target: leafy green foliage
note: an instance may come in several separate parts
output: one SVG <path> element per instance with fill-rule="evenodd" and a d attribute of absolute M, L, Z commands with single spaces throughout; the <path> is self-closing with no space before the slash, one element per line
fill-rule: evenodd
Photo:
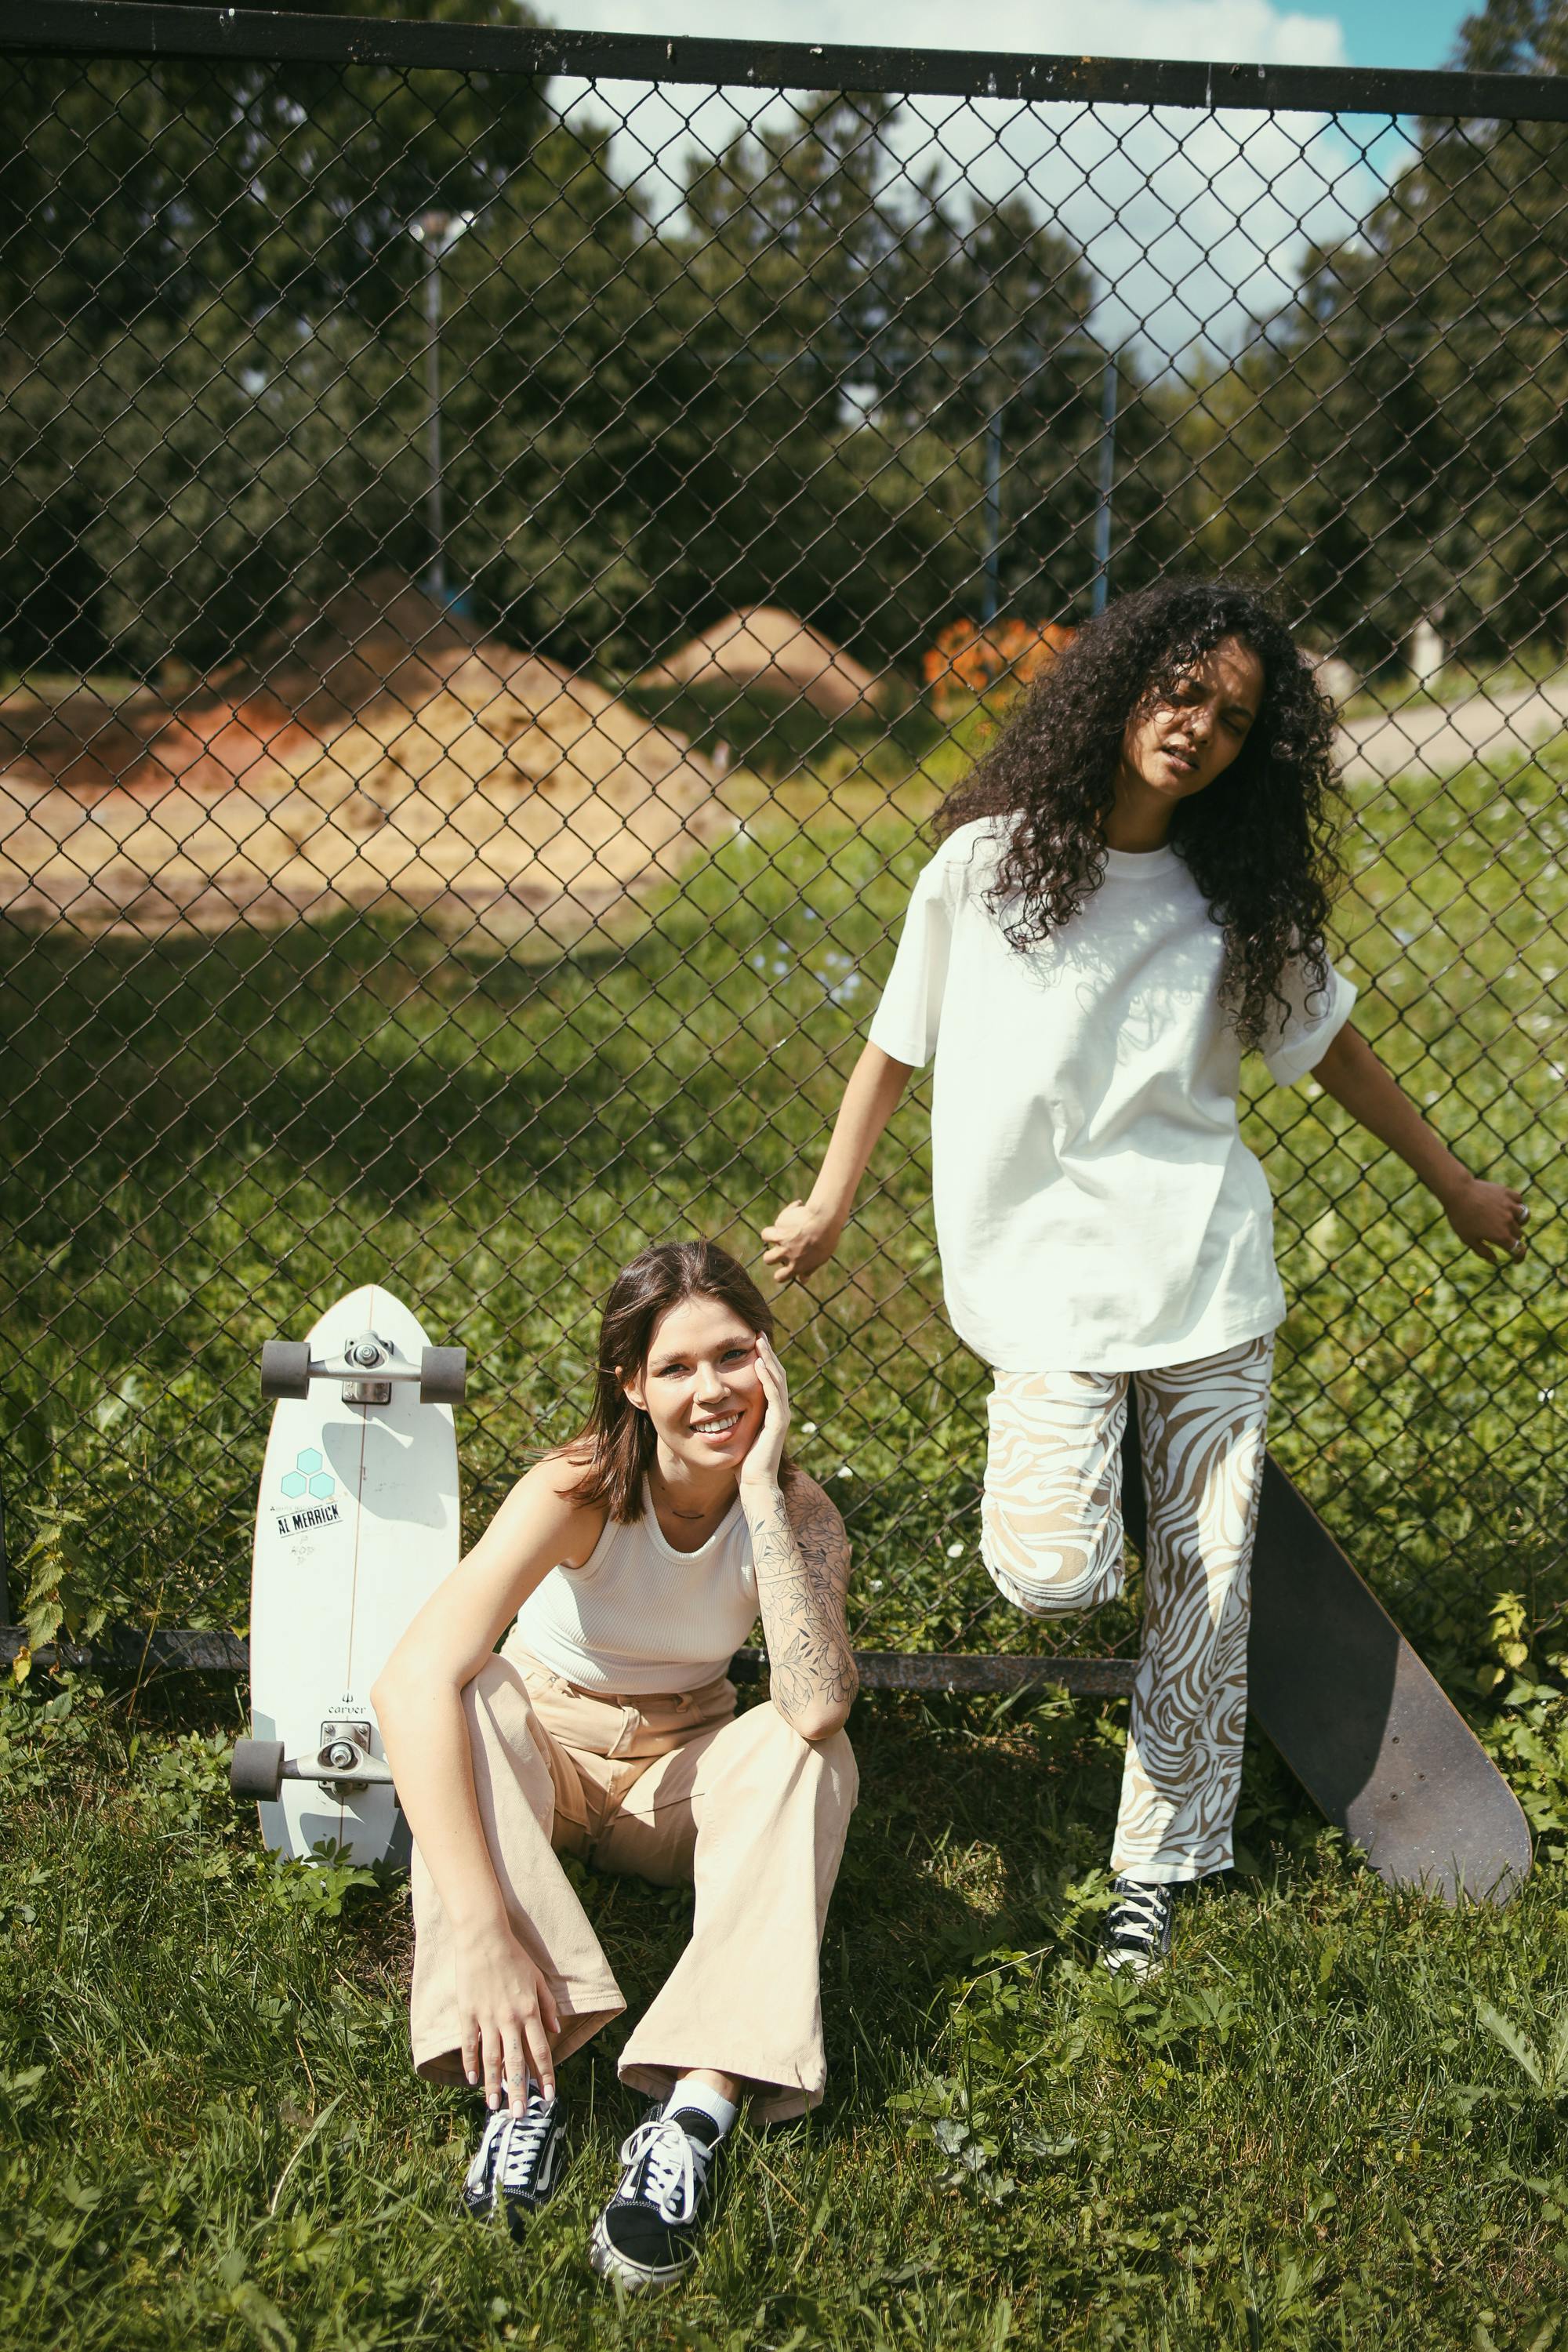
<path fill-rule="evenodd" d="M 690 174 L 687 207 L 655 222 L 611 166 L 609 122 L 510 75 L 25 61 L 0 100 L 0 303 L 13 354 L 0 444 L 16 492 L 13 559 L 0 590 L 0 652 L 18 668 L 213 668 L 372 566 L 426 567 L 427 258 L 411 226 L 431 207 L 472 220 L 439 268 L 448 572 L 511 640 L 626 675 L 733 604 L 769 598 L 803 612 L 872 660 L 905 656 L 980 589 L 987 542 L 977 417 L 1005 405 L 1016 446 L 1050 436 L 1060 478 L 1010 518 L 1007 582 L 1032 580 L 1046 564 L 1087 586 L 1091 481 L 1079 460 L 1099 437 L 1097 353 L 1082 334 L 1091 288 L 1077 252 L 1017 196 L 994 207 L 901 184 L 896 105 L 873 96 L 803 102 L 793 124 L 738 140 Z"/>
<path fill-rule="evenodd" d="M 50 1643 L 63 1631 L 71 1641 L 89 1641 L 105 1622 L 103 1605 L 89 1599 L 83 1584 L 84 1556 L 78 1532 L 85 1523 L 83 1512 L 62 1506 L 52 1495 L 34 1517 L 32 1540 L 21 1562 L 23 1580 L 23 1622 L 30 1649 Z M 15 1664 L 18 1679 L 27 1672 L 27 1654 L 23 1654 Z"/>
<path fill-rule="evenodd" d="M 1503 1592 L 1491 1607 L 1489 1657 L 1476 1673 L 1477 1687 L 1494 1701 L 1498 1711 L 1482 1728 L 1483 1741 L 1512 1784 L 1529 1821 L 1541 1858 L 1561 1864 L 1568 1856 L 1568 1654 L 1554 1651 L 1542 1657 L 1546 1639 L 1562 1639 L 1554 1610 L 1549 1633 L 1537 1636 L 1530 1624 L 1526 1602 L 1518 1593 Z"/>
<path fill-rule="evenodd" d="M 314 1921 L 335 1920 L 342 1916 L 345 1905 L 353 1896 L 368 1894 L 385 1882 L 386 1873 L 355 1864 L 337 1841 L 328 1837 L 313 1844 L 309 1860 L 272 1856 L 267 1891 L 273 1901 Z"/>
<path fill-rule="evenodd" d="M 535 141 L 543 115 L 538 89 L 514 78 L 332 68 L 21 59 L 0 97 L 0 311 L 8 324 L 1 447 L 16 488 L 10 562 L 0 595 L 0 638 L 14 663 L 91 667 L 110 656 L 149 671 L 171 655 L 200 666 L 226 657 L 301 593 L 321 593 L 376 558 L 424 562 L 418 452 L 421 254 L 408 224 L 429 205 L 458 211 L 504 201 L 511 170 Z M 424 0 L 414 15 L 480 16 L 462 0 Z M 496 16 L 527 22 L 526 11 L 497 0 Z"/>

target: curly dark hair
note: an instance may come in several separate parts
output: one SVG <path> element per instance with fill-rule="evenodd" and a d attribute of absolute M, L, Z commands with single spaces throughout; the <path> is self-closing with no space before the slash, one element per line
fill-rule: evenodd
<path fill-rule="evenodd" d="M 974 818 L 1006 816 L 1013 821 L 992 899 L 1007 937 L 1020 949 L 1037 944 L 1068 922 L 1102 879 L 1117 768 L 1127 725 L 1223 640 L 1236 639 L 1259 657 L 1265 676 L 1261 707 L 1238 756 L 1209 786 L 1176 806 L 1171 835 L 1225 935 L 1221 990 L 1242 1043 L 1256 1046 L 1285 1007 L 1280 978 L 1290 957 L 1303 952 L 1314 989 L 1327 985 L 1324 927 L 1341 868 L 1334 844 L 1339 789 L 1332 759 L 1333 709 L 1283 622 L 1260 593 L 1239 583 L 1176 577 L 1116 601 L 1079 632 L 1037 679 L 1014 718 L 936 815 L 938 839 Z"/>

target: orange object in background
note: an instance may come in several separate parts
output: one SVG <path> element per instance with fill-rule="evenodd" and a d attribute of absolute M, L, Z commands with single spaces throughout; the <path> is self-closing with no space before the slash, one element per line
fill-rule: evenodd
<path fill-rule="evenodd" d="M 1013 693 L 1020 692 L 1077 634 L 1070 626 L 1011 618 L 984 625 L 963 618 L 945 625 L 922 657 L 922 671 L 935 713 L 944 720 L 959 717 L 968 702 L 1003 688 Z"/>

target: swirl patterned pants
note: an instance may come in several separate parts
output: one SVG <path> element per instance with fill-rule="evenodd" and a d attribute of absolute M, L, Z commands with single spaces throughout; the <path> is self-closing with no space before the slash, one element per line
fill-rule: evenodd
<path fill-rule="evenodd" d="M 1246 1712 L 1250 1559 L 1265 1451 L 1273 1339 L 1268 1335 L 1205 1359 L 1131 1375 L 1063 1371 L 998 1375 L 989 1405 L 989 1444 L 983 1509 L 983 1557 L 990 1576 L 1006 1597 L 1033 1616 L 1094 1608 L 1121 1593 L 1123 1579 L 1121 1454 L 1130 1379 L 1136 1382 L 1148 1512 L 1143 1628 L 1111 1866 L 1144 1881 L 1185 1881 L 1230 1866 Z"/>

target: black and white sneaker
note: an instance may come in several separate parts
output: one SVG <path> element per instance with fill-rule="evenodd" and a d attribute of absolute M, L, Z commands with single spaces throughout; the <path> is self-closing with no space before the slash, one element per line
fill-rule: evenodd
<path fill-rule="evenodd" d="M 1113 1878 L 1112 1888 L 1116 1899 L 1105 1918 L 1102 1945 L 1102 1962 L 1113 1973 L 1126 1975 L 1138 1982 L 1156 1975 L 1163 1967 L 1171 1950 L 1176 1888 L 1169 1884 L 1141 1882 L 1125 1874 Z"/>
<path fill-rule="evenodd" d="M 482 2219 L 500 2210 L 513 2236 L 521 2237 L 528 2214 L 539 2210 L 555 2191 L 563 2172 L 565 2115 L 559 2095 L 547 2101 L 531 2083 L 522 2115 L 514 2116 L 506 2106 L 489 2115 L 482 2138 L 466 2176 L 461 2200 L 467 2212 Z"/>
<path fill-rule="evenodd" d="M 634 2290 L 675 2284 L 695 2263 L 712 2210 L 721 2160 L 722 2135 L 711 2116 L 688 2107 L 668 2115 L 657 2105 L 621 2146 L 622 2178 L 616 2193 L 595 2221 L 590 2246 L 590 2261 L 595 2273 Z"/>

